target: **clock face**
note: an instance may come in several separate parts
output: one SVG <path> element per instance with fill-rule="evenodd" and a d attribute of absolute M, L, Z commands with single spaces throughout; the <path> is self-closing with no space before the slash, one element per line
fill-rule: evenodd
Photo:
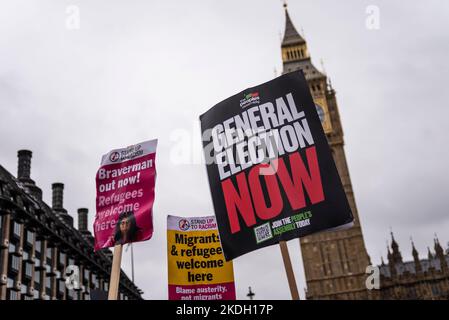
<path fill-rule="evenodd" d="M 332 127 L 329 115 L 329 113 L 326 99 L 323 97 L 315 97 L 314 100 L 316 110 L 325 133 L 331 133 L 332 131 Z"/>
<path fill-rule="evenodd" d="M 322 124 L 324 123 L 325 119 L 325 113 L 323 107 L 316 103 L 315 104 L 316 110 L 318 114 L 320 120 Z"/>

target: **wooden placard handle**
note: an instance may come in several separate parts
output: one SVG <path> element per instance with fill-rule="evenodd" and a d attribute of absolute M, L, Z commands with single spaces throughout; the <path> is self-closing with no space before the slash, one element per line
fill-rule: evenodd
<path fill-rule="evenodd" d="M 120 281 L 121 266 L 122 250 L 123 247 L 122 244 L 117 244 L 114 248 L 113 258 L 109 285 L 109 289 L 108 300 L 117 300 L 118 298 L 118 292 Z"/>
<path fill-rule="evenodd" d="M 289 285 L 290 290 L 292 298 L 292 300 L 300 300 L 297 286 L 293 270 L 286 241 L 280 241 L 279 243 L 285 268 Z"/>

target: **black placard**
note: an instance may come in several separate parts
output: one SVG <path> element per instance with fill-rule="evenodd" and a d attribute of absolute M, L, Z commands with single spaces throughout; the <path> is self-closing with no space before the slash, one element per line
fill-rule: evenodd
<path fill-rule="evenodd" d="M 271 81 L 243 91 L 217 104 L 200 117 L 203 137 L 203 147 L 207 163 L 207 172 L 223 250 L 227 261 L 260 248 L 275 244 L 282 240 L 287 240 L 338 227 L 349 227 L 352 223 L 353 217 L 324 132 L 306 81 L 302 72 L 298 71 L 281 76 Z"/>

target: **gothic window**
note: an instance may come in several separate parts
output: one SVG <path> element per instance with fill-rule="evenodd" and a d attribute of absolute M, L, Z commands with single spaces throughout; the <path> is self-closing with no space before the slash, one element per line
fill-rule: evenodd
<path fill-rule="evenodd" d="M 409 297 L 409 299 L 416 299 L 417 297 L 417 295 L 415 287 L 409 287 L 407 291 L 408 291 Z"/>
<path fill-rule="evenodd" d="M 440 289 L 438 284 L 432 284 L 431 287 L 432 293 L 434 296 L 438 296 L 440 293 Z"/>

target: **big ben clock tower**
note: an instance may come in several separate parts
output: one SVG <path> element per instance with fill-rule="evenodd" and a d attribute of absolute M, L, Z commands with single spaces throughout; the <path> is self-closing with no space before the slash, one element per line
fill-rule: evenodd
<path fill-rule="evenodd" d="M 329 143 L 344 188 L 355 219 L 354 226 L 347 230 L 321 233 L 303 238 L 300 241 L 307 286 L 307 299 L 368 299 L 368 292 L 365 285 L 366 276 L 365 271 L 370 262 L 365 246 L 344 151 L 344 145 L 343 132 L 334 89 L 328 84 L 326 75 L 317 70 L 312 63 L 305 39 L 297 32 L 290 18 L 286 5 L 284 5 L 286 20 L 285 29 L 282 46 L 283 73 L 302 70 L 305 76 L 315 103 L 316 108 Z"/>

